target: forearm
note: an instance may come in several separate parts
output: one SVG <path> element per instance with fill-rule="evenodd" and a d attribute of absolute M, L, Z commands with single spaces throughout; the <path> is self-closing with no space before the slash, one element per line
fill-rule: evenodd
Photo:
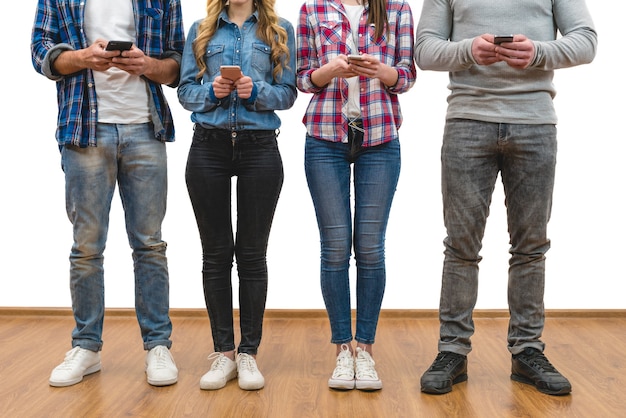
<path fill-rule="evenodd" d="M 69 75 L 85 69 L 87 65 L 84 60 L 83 54 L 83 50 L 67 50 L 60 53 L 56 59 L 51 63 L 51 68 L 55 74 L 62 75 Z"/>
<path fill-rule="evenodd" d="M 179 63 L 175 60 L 171 58 L 159 59 L 148 57 L 146 57 L 148 65 L 143 75 L 147 78 L 157 83 L 168 85 L 175 84 L 179 76 Z"/>

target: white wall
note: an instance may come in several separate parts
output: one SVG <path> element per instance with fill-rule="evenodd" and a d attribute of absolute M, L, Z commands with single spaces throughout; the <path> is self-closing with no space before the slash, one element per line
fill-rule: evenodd
<path fill-rule="evenodd" d="M 599 33 L 599 52 L 593 64 L 556 72 L 558 96 L 555 102 L 559 116 L 559 154 L 553 218 L 548 231 L 553 245 L 548 255 L 546 307 L 552 309 L 626 308 L 620 289 L 626 278 L 621 259 L 626 232 L 624 194 L 626 137 L 618 122 L 624 114 L 623 53 L 618 34 L 626 7 L 621 2 L 588 1 Z M 0 30 L 5 45 L 0 72 L 4 93 L 0 119 L 3 130 L 0 170 L 4 195 L 0 207 L 0 306 L 70 307 L 68 283 L 68 256 L 71 243 L 71 227 L 64 210 L 64 181 L 54 134 L 56 119 L 55 83 L 34 72 L 30 60 L 29 45 L 36 0 L 12 2 Z M 446 102 L 446 73 L 418 72 L 418 81 L 412 91 L 400 97 L 406 119 L 401 131 L 403 167 L 387 233 L 387 256 L 388 278 L 383 308 L 432 309 L 438 306 L 444 233 L 439 190 L 439 153 Z M 319 289 L 319 241 L 314 214 L 303 172 L 304 129 L 300 120 L 310 97 L 301 93 L 294 108 L 281 114 L 284 123 L 279 140 L 285 167 L 285 181 L 274 224 L 268 254 L 270 277 L 268 308 L 324 308 Z M 202 308 L 201 257 L 198 235 L 184 181 L 184 168 L 192 131 L 189 115 L 178 103 L 174 89 L 166 92 L 174 113 L 178 141 L 168 145 L 170 191 L 164 235 L 168 249 L 172 308 Z M 506 309 L 508 246 L 501 185 L 496 191 L 484 241 L 478 309 Z M 133 279 L 130 252 L 124 230 L 120 202 L 116 195 L 106 255 L 106 302 L 108 307 L 133 307 Z M 204 14 L 204 0 L 182 0 L 186 30 Z M 295 24 L 301 0 L 277 0 L 278 12 Z M 422 1 L 410 0 L 417 24 Z"/>

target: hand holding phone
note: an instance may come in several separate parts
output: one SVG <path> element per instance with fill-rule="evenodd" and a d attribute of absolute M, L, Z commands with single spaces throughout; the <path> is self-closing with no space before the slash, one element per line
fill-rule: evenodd
<path fill-rule="evenodd" d="M 110 41 L 109 41 L 105 49 L 105 50 L 110 51 L 123 51 L 130 50 L 134 42 L 130 41 L 122 41 L 112 40 Z"/>
<path fill-rule="evenodd" d="M 494 37 L 494 41 L 493 43 L 498 45 L 504 42 L 513 42 L 514 38 L 514 36 L 512 35 L 495 35 Z"/>
<path fill-rule="evenodd" d="M 220 67 L 220 73 L 223 78 L 233 81 L 235 81 L 242 77 L 243 75 L 239 66 L 237 65 L 224 65 Z"/>

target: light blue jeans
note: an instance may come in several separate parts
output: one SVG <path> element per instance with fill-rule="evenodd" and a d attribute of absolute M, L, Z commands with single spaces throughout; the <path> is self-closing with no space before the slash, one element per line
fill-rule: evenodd
<path fill-rule="evenodd" d="M 85 148 L 65 145 L 62 149 L 62 164 L 66 181 L 66 210 L 73 227 L 74 242 L 70 256 L 70 284 L 72 303 L 76 326 L 72 333 L 72 345 L 95 351 L 101 350 L 104 313 L 104 272 L 103 265 L 112 197 L 117 183 L 124 210 L 127 234 L 133 253 L 135 280 L 135 307 L 145 350 L 160 345 L 171 346 L 170 338 L 172 327 L 169 315 L 169 281 L 166 254 L 166 244 L 161 238 L 161 226 L 166 210 L 167 182 L 167 160 L 165 143 L 155 139 L 152 123 L 140 124 L 98 124 L 97 131 L 98 146 Z"/>
<path fill-rule="evenodd" d="M 479 262 L 484 232 L 497 176 L 500 172 L 504 187 L 510 245 L 510 255 L 508 279 L 508 300 L 510 315 L 508 335 L 508 349 L 513 354 L 519 354 L 526 346 L 543 350 L 544 346 L 540 339 L 544 325 L 545 254 L 551 246 L 547 234 L 547 226 L 551 212 L 557 150 L 556 129 L 555 125 L 535 125 L 503 124 L 457 119 L 446 122 L 442 150 L 442 189 L 445 227 L 447 231 L 440 303 L 440 333 L 439 350 L 466 355 L 471 351 L 470 337 L 475 333 L 472 313 L 477 299 Z"/>
<path fill-rule="evenodd" d="M 356 286 L 356 341 L 365 344 L 374 344 L 377 325 L 386 282 L 385 257 L 385 235 L 392 202 L 400 172 L 400 143 L 396 140 L 374 147 L 361 147 L 362 135 L 358 131 L 349 143 L 337 143 L 320 140 L 307 136 L 305 150 L 305 170 L 308 184 L 314 205 L 320 234 L 321 248 L 321 288 L 331 327 L 331 343 L 338 344 L 352 342 L 351 308 L 349 276 L 349 264 L 353 244 L 357 271 Z M 351 165 L 354 171 L 354 235 L 353 230 L 350 193 L 351 185 Z"/>

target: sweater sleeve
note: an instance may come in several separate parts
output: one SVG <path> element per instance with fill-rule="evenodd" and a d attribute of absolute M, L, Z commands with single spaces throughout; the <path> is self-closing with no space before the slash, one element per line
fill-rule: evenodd
<path fill-rule="evenodd" d="M 557 27 L 562 36 L 552 41 L 535 41 L 536 52 L 535 59 L 531 65 L 532 67 L 544 70 L 552 70 L 590 63 L 594 59 L 597 48 L 597 34 L 591 17 L 584 0 L 554 0 L 553 12 Z"/>

